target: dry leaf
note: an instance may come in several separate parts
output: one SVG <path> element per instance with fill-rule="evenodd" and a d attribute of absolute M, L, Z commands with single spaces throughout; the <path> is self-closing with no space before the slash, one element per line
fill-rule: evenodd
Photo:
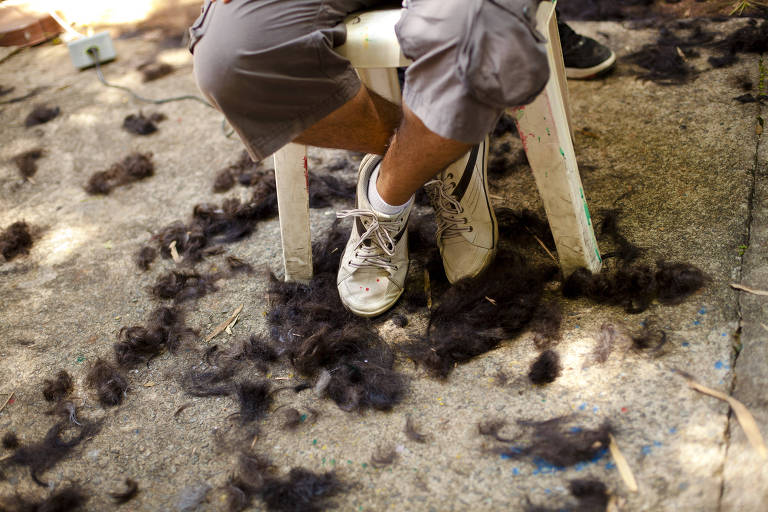
<path fill-rule="evenodd" d="M 609 433 L 610 442 L 609 447 L 610 452 L 615 462 L 620 475 L 631 492 L 638 492 L 638 486 L 636 480 L 626 459 L 620 450 L 613 435 Z"/>
<path fill-rule="evenodd" d="M 730 285 L 732 288 L 756 295 L 768 296 L 768 291 L 764 290 L 754 289 L 747 286 L 735 283 L 731 283 Z"/>

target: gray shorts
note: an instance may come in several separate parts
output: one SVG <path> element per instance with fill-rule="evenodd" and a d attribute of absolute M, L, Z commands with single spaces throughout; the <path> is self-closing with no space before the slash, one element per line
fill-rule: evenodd
<path fill-rule="evenodd" d="M 254 160 L 262 160 L 352 98 L 359 90 L 360 82 L 350 63 L 332 50 L 345 42 L 346 33 L 343 19 L 350 13 L 367 8 L 391 6 L 391 2 L 379 0 L 234 0 L 227 4 L 206 0 L 202 14 L 190 29 L 195 75 L 200 90 L 225 116 L 242 139 Z M 430 130 L 446 138 L 476 144 L 491 130 L 504 108 L 530 103 L 543 88 L 549 76 L 544 39 L 533 27 L 537 0 L 407 0 L 395 31 L 404 54 L 413 61 L 406 71 L 403 101 Z"/>

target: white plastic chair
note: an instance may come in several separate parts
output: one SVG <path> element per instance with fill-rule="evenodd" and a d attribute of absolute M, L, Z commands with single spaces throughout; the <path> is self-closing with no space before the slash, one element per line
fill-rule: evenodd
<path fill-rule="evenodd" d="M 553 234 L 562 271 L 567 275 L 578 267 L 585 267 L 594 272 L 600 269 L 601 261 L 579 174 L 572 141 L 567 86 L 555 14 L 555 2 L 541 2 L 537 12 L 537 28 L 546 38 L 551 74 L 545 89 L 531 104 L 512 110 Z M 400 104 L 400 90 L 396 68 L 409 65 L 410 61 L 402 55 L 394 30 L 401 11 L 397 9 L 365 11 L 346 18 L 347 41 L 336 50 L 350 61 L 367 87 L 392 102 Z M 274 154 L 279 214 L 286 281 L 308 281 L 312 276 L 312 266 L 306 145 L 289 143 Z"/>

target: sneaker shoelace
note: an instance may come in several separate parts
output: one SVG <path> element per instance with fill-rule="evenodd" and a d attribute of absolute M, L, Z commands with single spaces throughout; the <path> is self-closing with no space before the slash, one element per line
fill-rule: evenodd
<path fill-rule="evenodd" d="M 453 183 L 446 183 L 437 179 L 426 182 L 425 187 L 435 212 L 437 227 L 436 236 L 438 240 L 452 238 L 460 236 L 463 231 L 472 231 L 472 227 L 468 225 L 468 218 L 460 216 L 465 212 L 463 208 L 459 202 L 449 192 L 456 185 Z"/>
<path fill-rule="evenodd" d="M 354 259 L 350 261 L 349 265 L 356 269 L 371 268 L 380 268 L 390 272 L 397 271 L 397 265 L 391 263 L 391 258 L 395 252 L 395 244 L 389 229 L 397 229 L 395 222 L 380 221 L 375 212 L 363 209 L 353 209 L 337 212 L 337 218 L 355 217 L 364 218 L 370 221 L 366 230 L 360 237 L 354 251 Z"/>

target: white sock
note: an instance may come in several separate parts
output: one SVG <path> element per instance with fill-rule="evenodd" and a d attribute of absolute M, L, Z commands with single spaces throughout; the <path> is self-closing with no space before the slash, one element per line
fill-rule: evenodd
<path fill-rule="evenodd" d="M 375 168 L 371 174 L 368 186 L 368 201 L 376 212 L 386 215 L 395 215 L 404 211 L 414 200 L 413 194 L 408 201 L 402 205 L 391 205 L 384 201 L 380 195 L 377 188 L 377 180 L 379 173 L 381 162 Z"/>

